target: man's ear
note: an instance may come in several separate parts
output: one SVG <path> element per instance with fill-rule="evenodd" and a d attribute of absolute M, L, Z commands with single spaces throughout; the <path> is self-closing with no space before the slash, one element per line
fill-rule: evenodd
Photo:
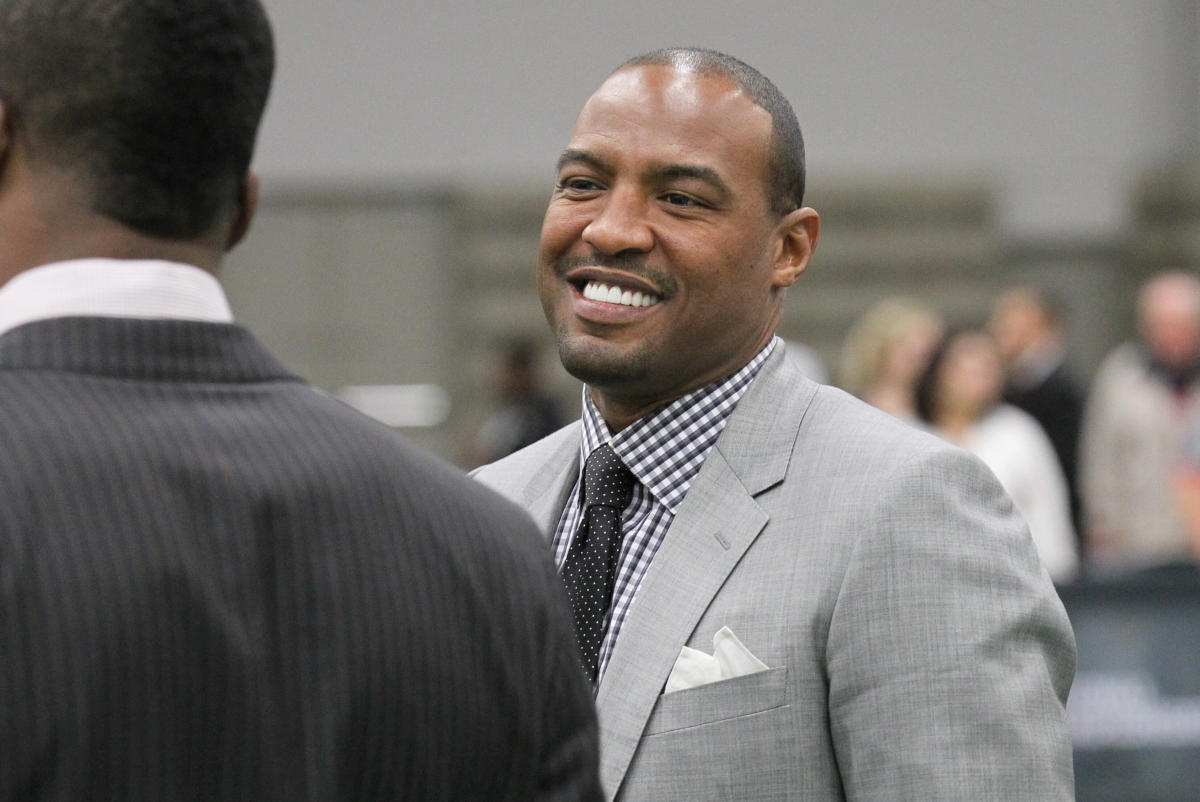
<path fill-rule="evenodd" d="M 260 185 L 258 174 L 253 170 L 249 170 L 245 178 L 235 211 L 225 249 L 229 251 L 239 244 L 248 232 L 258 204 Z"/>
<path fill-rule="evenodd" d="M 11 139 L 9 122 L 7 113 L 7 109 L 3 101 L 0 101 L 0 170 L 7 160 Z"/>
<path fill-rule="evenodd" d="M 777 288 L 786 288 L 795 282 L 804 271 L 816 246 L 819 235 L 820 223 L 819 216 L 816 211 L 808 207 L 793 210 L 780 221 L 778 247 L 774 264 L 773 286 Z"/>

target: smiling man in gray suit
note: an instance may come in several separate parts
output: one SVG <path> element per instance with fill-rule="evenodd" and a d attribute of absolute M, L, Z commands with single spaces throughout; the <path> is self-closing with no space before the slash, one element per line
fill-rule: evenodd
<path fill-rule="evenodd" d="M 803 205 L 804 164 L 800 129 L 787 102 L 763 75 L 724 54 L 690 49 L 650 53 L 618 67 L 584 106 L 558 164 L 557 184 L 543 223 L 537 278 L 542 302 L 567 370 L 585 382 L 583 420 L 479 472 L 476 477 L 527 507 L 552 541 L 573 605 L 585 672 L 595 681 L 601 724 L 601 773 L 609 797 L 631 800 L 1065 800 L 1073 798 L 1071 746 L 1064 707 L 1076 660 L 1069 623 L 1020 519 L 996 481 L 976 459 L 833 390 L 802 378 L 774 333 L 786 290 L 803 273 L 818 239 L 818 215 Z"/>
<path fill-rule="evenodd" d="M 535 527 L 518 508 L 289 373 L 233 316 L 215 275 L 225 252 L 247 232 L 257 184 L 248 167 L 273 68 L 272 36 L 258 0 L 0 0 L 0 800 L 280 800 L 598 800 L 596 717 L 587 683 L 581 678 L 561 585 Z"/>

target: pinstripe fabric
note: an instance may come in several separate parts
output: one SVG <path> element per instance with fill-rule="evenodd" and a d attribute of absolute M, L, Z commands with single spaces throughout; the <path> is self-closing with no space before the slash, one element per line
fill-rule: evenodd
<path fill-rule="evenodd" d="M 287 373 L 243 328 L 224 324 L 67 317 L 20 326 L 0 340 L 0 799 L 78 800 L 595 799 L 595 727 L 588 688 L 579 676 L 565 601 L 540 537 L 517 509 Z"/>
<path fill-rule="evenodd" d="M 612 436 L 584 388 L 580 466 L 585 465 L 592 452 L 607 441 L 637 479 L 633 498 L 622 514 L 623 539 L 615 578 L 612 603 L 605 624 L 605 634 L 600 649 L 596 684 L 602 679 L 623 622 L 633 602 L 641 582 L 673 520 L 677 510 L 741 396 L 781 340 L 775 336 L 743 368 L 728 377 L 682 397 Z M 568 503 L 562 513 L 552 542 L 560 570 L 583 515 L 581 467 Z"/>

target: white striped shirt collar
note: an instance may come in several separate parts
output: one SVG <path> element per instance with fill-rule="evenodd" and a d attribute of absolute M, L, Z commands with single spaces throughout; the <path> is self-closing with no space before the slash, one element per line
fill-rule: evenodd
<path fill-rule="evenodd" d="M 181 319 L 225 323 L 233 322 L 233 314 L 221 285 L 213 275 L 195 266 L 159 260 L 125 260 L 90 258 L 51 263 L 19 273 L 0 288 L 0 334 L 30 322 L 59 317 L 116 317 Z"/>

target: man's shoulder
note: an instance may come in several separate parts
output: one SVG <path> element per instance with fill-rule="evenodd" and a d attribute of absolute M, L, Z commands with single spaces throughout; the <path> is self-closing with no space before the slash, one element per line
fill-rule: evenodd
<path fill-rule="evenodd" d="M 1146 367 L 1146 362 L 1141 348 L 1133 342 L 1127 342 L 1119 345 L 1107 354 L 1101 362 L 1096 373 L 1096 383 L 1125 381 L 1131 374 L 1144 374 Z"/>
<path fill-rule="evenodd" d="M 836 388 L 821 386 L 805 413 L 791 456 L 791 464 L 783 484 L 794 487 L 798 483 L 834 495 L 846 497 L 861 493 L 860 502 L 869 507 L 885 503 L 899 503 L 899 498 L 916 488 L 931 492 L 935 485 L 951 496 L 970 488 L 988 488 L 991 493 L 990 474 L 979 457 L 933 433 L 918 422 L 909 422 L 890 415 Z"/>
<path fill-rule="evenodd" d="M 1064 366 L 1060 366 L 1047 376 L 1043 382 L 1028 392 L 1023 399 L 1018 397 L 1014 402 L 1024 400 L 1025 404 L 1017 403 L 1020 407 L 1025 408 L 1037 417 L 1046 408 L 1043 417 L 1070 415 L 1079 416 L 1084 398 L 1084 389 L 1073 373 Z"/>
<path fill-rule="evenodd" d="M 812 437 L 819 437 L 829 441 L 864 447 L 876 451 L 893 451 L 904 453 L 945 449 L 948 444 L 925 428 L 921 422 L 903 420 L 881 410 L 839 389 L 829 386 L 820 386 L 805 414 L 802 433 Z"/>
<path fill-rule="evenodd" d="M 242 489 L 248 495 L 269 487 L 283 494 L 320 487 L 327 500 L 348 503 L 374 495 L 388 503 L 373 506 L 372 520 L 381 521 L 402 502 L 406 516 L 436 530 L 443 519 L 483 529 L 532 529 L 522 512 L 496 494 L 469 480 L 460 469 L 402 437 L 399 433 L 283 369 L 234 381 L 118 380 L 105 371 L 25 369 L 6 373 L 0 388 L 0 437 L 9 447 L 9 457 L 0 468 L 0 475 L 32 476 L 29 466 L 53 463 L 76 466 L 82 476 L 120 472 L 155 477 L 162 463 L 181 464 L 184 470 L 200 472 L 219 453 L 237 469 L 251 472 L 256 481 Z"/>
<path fill-rule="evenodd" d="M 1113 349 L 1101 362 L 1096 372 L 1087 396 L 1086 404 L 1093 419 L 1128 419 L 1137 405 L 1144 403 L 1154 404 L 1167 397 L 1159 383 L 1153 376 L 1144 349 L 1136 343 L 1128 342 Z"/>
<path fill-rule="evenodd" d="M 373 471 L 379 480 L 402 487 L 404 494 L 412 500 L 414 507 L 433 512 L 470 511 L 470 519 L 509 523 L 515 528 L 526 528 L 527 517 L 501 496 L 467 477 L 463 471 L 437 455 L 411 442 L 389 428 L 320 390 L 304 384 L 297 384 L 285 391 L 307 397 L 300 403 L 311 408 L 313 419 L 337 434 L 347 457 L 357 462 L 359 471 Z"/>
<path fill-rule="evenodd" d="M 571 456 L 578 452 L 581 422 L 576 420 L 536 442 L 492 463 L 480 467 L 471 472 L 471 476 L 483 484 L 510 498 L 518 497 L 522 488 L 540 471 L 550 471 L 556 474 L 566 469 L 571 463 Z"/>

